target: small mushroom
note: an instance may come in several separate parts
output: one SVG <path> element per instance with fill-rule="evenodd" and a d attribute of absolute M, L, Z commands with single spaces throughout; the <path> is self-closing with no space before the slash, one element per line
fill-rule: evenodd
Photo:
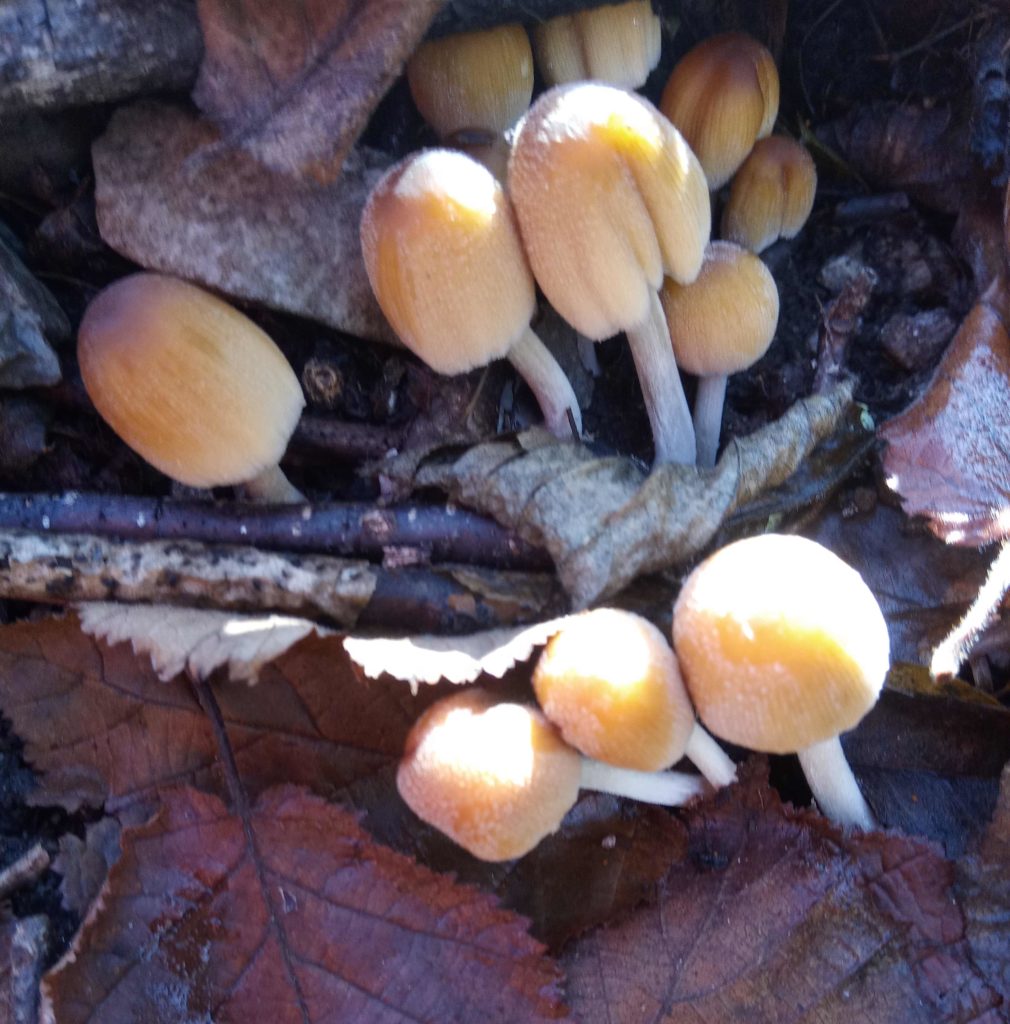
<path fill-rule="evenodd" d="M 700 779 L 671 772 L 651 774 L 623 770 L 589 761 L 567 745 L 538 709 L 524 704 L 499 703 L 486 691 L 471 687 L 438 702 L 421 715 L 409 734 L 397 774 L 397 787 L 404 801 L 419 816 L 479 858 L 494 862 L 523 856 L 557 828 L 576 801 L 579 788 L 592 788 L 675 806 L 703 792 Z"/>
<path fill-rule="evenodd" d="M 656 463 L 695 461 L 694 431 L 658 296 L 664 273 L 686 284 L 698 275 L 710 230 L 710 204 L 702 168 L 682 137 L 655 107 L 635 94 L 599 82 L 558 86 L 538 98 L 518 128 L 509 165 L 509 187 L 533 273 L 552 306 L 585 337 L 599 341 L 623 331 L 627 333 L 653 431 Z"/>
<path fill-rule="evenodd" d="M 571 438 L 570 414 L 577 432 L 581 432 L 581 414 L 571 384 L 547 348 L 528 325 L 535 308 L 535 285 L 521 245 L 512 208 L 502 186 L 485 167 L 463 154 L 448 150 L 428 150 L 413 154 L 389 170 L 372 189 L 361 218 L 360 235 L 367 275 L 380 306 L 403 343 L 438 373 L 460 374 L 499 358 L 508 358 L 536 395 L 549 429 L 558 437 Z"/>
<path fill-rule="evenodd" d="M 533 45 L 538 67 L 548 85 L 592 79 L 631 89 L 642 86 L 659 61 L 661 46 L 661 26 L 649 0 L 631 0 L 631 2 L 607 5 L 553 18 L 536 25 L 533 30 Z"/>
<path fill-rule="evenodd" d="M 715 191 L 729 180 L 747 157 L 757 140 L 770 135 L 778 113 L 780 90 L 778 73 L 771 53 L 755 39 L 743 33 L 731 32 L 710 37 L 698 44 L 676 65 L 664 89 L 659 107 L 682 133 L 704 167 L 710 190 Z"/>
<path fill-rule="evenodd" d="M 841 749 L 839 734 L 854 727 L 875 704 L 889 667 L 888 628 L 875 598 L 858 573 L 824 547 L 803 537 L 769 534 L 735 542 L 713 554 L 689 575 L 674 606 L 673 640 L 687 687 L 701 719 L 712 733 L 726 741 L 769 753 L 797 753 L 816 800 L 825 815 L 843 824 L 871 828 L 874 820 Z"/>
<path fill-rule="evenodd" d="M 771 273 L 760 259 L 733 243 L 716 241 L 709 245 L 701 272 L 693 283 L 683 286 L 668 278 L 664 283 L 661 298 L 678 363 L 687 371 L 699 376 L 693 420 L 697 444 L 697 464 L 710 468 L 716 461 L 728 374 L 739 372 L 754 364 L 767 350 L 775 334 L 779 312 L 779 295 Z"/>
<path fill-rule="evenodd" d="M 723 787 L 736 779 L 734 764 L 697 721 L 675 657 L 664 635 L 649 621 L 631 612 L 601 607 L 573 618 L 548 642 L 537 663 L 532 681 L 537 700 L 548 719 L 560 729 L 563 739 L 585 755 L 609 764 L 647 772 L 665 770 L 687 755 L 713 786 Z"/>
<path fill-rule="evenodd" d="M 407 65 L 407 79 L 413 99 L 421 114 L 443 141 L 456 133 L 480 130 L 497 135 L 512 127 L 527 109 L 531 100 L 534 80 L 532 51 L 525 29 L 516 23 L 487 30 L 461 33 L 426 42 L 419 47 Z"/>
<path fill-rule="evenodd" d="M 249 319 L 216 296 L 178 278 L 154 273 L 139 273 L 121 279 L 99 293 L 86 309 L 78 335 L 78 355 L 83 382 L 99 414 L 127 444 L 163 473 L 187 485 L 202 488 L 240 483 L 258 501 L 303 502 L 304 496 L 290 484 L 278 465 L 305 404 L 297 378 L 275 343 Z"/>
<path fill-rule="evenodd" d="M 734 242 L 755 253 L 759 253 L 780 238 L 794 238 L 806 222 L 813 207 L 817 182 L 816 168 L 808 152 L 801 144 L 783 136 L 771 136 L 756 143 L 752 151 L 734 177 L 722 217 L 722 234 L 726 240 Z"/>

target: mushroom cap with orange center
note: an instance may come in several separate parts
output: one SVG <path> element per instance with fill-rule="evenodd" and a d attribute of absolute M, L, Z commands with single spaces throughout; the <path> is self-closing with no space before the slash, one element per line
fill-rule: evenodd
<path fill-rule="evenodd" d="M 751 749 L 772 753 L 793 753 L 852 729 L 875 704 L 889 667 L 889 643 L 887 626 L 876 599 L 857 572 L 823 546 L 802 537 L 770 534 L 738 541 L 719 550 L 690 573 L 674 606 L 673 638 L 684 679 L 701 721 L 715 736 Z"/>
<path fill-rule="evenodd" d="M 275 343 L 247 317 L 214 295 L 176 277 L 141 272 L 121 279 L 99 293 L 87 308 L 78 333 L 78 358 L 85 387 L 99 413 L 125 442 L 151 464 L 174 479 L 193 487 L 224 486 L 248 481 L 280 462 L 305 403 L 297 377 Z"/>
<path fill-rule="evenodd" d="M 436 149 L 415 153 L 389 170 L 372 190 L 362 215 L 360 234 L 366 270 L 381 309 L 404 344 L 437 372 L 457 375 L 504 356 L 529 323 L 535 304 L 534 282 L 522 248 L 511 205 L 501 185 L 485 167 L 462 153 Z"/>
<path fill-rule="evenodd" d="M 400 795 L 416 814 L 482 860 L 501 861 L 523 856 L 556 828 L 578 797 L 582 759 L 534 706 L 497 702 L 487 691 L 468 688 L 433 705 L 413 724 L 396 777 Z"/>
<path fill-rule="evenodd" d="M 533 674 L 533 687 L 543 712 L 561 731 L 563 738 L 583 754 L 607 763 L 643 771 L 660 771 L 680 760 L 697 720 L 679 672 L 676 659 L 663 633 L 639 615 L 616 609 L 597 609 L 572 618 L 547 644 Z"/>

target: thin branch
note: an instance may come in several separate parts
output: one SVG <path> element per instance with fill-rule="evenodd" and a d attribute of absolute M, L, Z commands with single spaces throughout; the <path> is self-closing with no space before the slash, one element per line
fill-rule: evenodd
<path fill-rule="evenodd" d="M 47 534 L 75 533 L 140 541 L 187 540 L 291 552 L 310 552 L 402 564 L 453 562 L 516 570 L 547 569 L 551 564 L 547 555 L 486 518 L 470 512 L 438 506 L 416 505 L 383 508 L 367 503 L 325 503 L 278 507 L 226 502 L 205 502 L 76 493 L 55 496 L 0 493 L 0 530 L 24 530 Z"/>

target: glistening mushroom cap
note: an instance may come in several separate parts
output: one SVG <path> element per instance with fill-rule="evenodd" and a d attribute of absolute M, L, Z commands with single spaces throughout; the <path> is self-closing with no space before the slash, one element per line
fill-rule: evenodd
<path fill-rule="evenodd" d="M 616 609 L 597 609 L 572 618 L 547 644 L 534 670 L 533 685 L 540 706 L 568 743 L 588 756 L 607 763 L 643 771 L 656 771 L 668 768 L 681 758 L 697 721 L 668 641 L 654 625 L 636 614 Z"/>
<path fill-rule="evenodd" d="M 553 307 L 585 336 L 599 341 L 645 321 L 664 273 L 681 281 L 692 281 L 699 271 L 710 230 L 710 202 L 701 166 L 682 136 L 654 106 L 635 94 L 608 85 L 586 82 L 556 87 L 541 95 L 520 124 L 509 165 L 509 187 L 533 273 Z"/>
<path fill-rule="evenodd" d="M 375 186 L 364 208 L 360 229 L 363 255 L 370 283 L 383 311 L 401 340 L 433 369 L 444 374 L 459 374 L 504 356 L 527 327 L 534 310 L 535 290 L 508 198 L 492 174 L 470 157 L 448 150 L 429 150 L 414 154 L 390 169 Z"/>
<path fill-rule="evenodd" d="M 636 88 L 644 84 L 649 74 L 659 61 L 661 46 L 661 27 L 650 0 L 631 0 L 625 3 L 606 5 L 553 18 L 533 27 L 533 42 L 537 63 L 546 82 L 551 85 L 588 79 L 595 79 L 626 88 Z"/>
<path fill-rule="evenodd" d="M 668 279 L 664 282 L 661 297 L 678 363 L 685 371 L 701 376 L 727 375 L 746 369 L 764 355 L 775 335 L 779 312 L 779 297 L 774 278 L 759 258 L 734 243 L 716 241 L 709 245 L 701 271 L 695 281 L 687 286 Z"/>
<path fill-rule="evenodd" d="M 431 706 L 412 727 L 397 774 L 397 787 L 403 799 L 418 816 L 447 835 L 477 857 L 491 862 L 521 857 L 559 827 L 561 820 L 577 799 L 583 761 L 536 708 L 512 703 L 498 703 L 484 690 L 468 688 Z"/>
<path fill-rule="evenodd" d="M 770 134 L 778 113 L 780 93 L 778 73 L 771 53 L 755 39 L 742 33 L 730 32 L 708 38 L 693 48 L 674 68 L 660 100 L 660 108 L 684 135 L 703 166 L 710 188 L 715 190 L 728 181 L 743 162 L 757 140 Z"/>
<path fill-rule="evenodd" d="M 876 702 L 889 666 L 889 641 L 886 623 L 874 596 L 857 572 L 824 547 L 803 537 L 770 534 L 739 541 L 719 550 L 690 573 L 674 606 L 673 639 L 683 676 L 700 718 L 716 736 L 753 750 L 784 754 L 808 748 L 854 727 Z"/>
<path fill-rule="evenodd" d="M 275 343 L 247 317 L 216 297 L 191 284 L 169 276 L 143 272 L 121 279 L 101 292 L 87 308 L 78 334 L 78 357 L 85 386 L 99 413 L 128 445 L 166 475 L 196 488 L 247 482 L 280 461 L 305 403 L 297 378 Z"/>
<path fill-rule="evenodd" d="M 488 30 L 461 33 L 426 42 L 420 46 L 408 63 L 407 78 L 414 101 L 423 117 L 443 139 L 455 132 L 478 129 L 500 134 L 511 127 L 527 109 L 532 95 L 534 77 L 532 52 L 525 28 L 513 23 Z"/>
<path fill-rule="evenodd" d="M 817 178 L 814 162 L 805 148 L 794 140 L 780 136 L 772 136 L 758 142 L 734 178 L 722 218 L 722 234 L 726 238 L 758 254 L 779 238 L 794 238 L 811 214 L 816 192 Z"/>

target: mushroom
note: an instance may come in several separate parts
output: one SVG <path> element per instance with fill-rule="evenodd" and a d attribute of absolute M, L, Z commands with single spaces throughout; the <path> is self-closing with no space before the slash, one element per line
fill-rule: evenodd
<path fill-rule="evenodd" d="M 810 155 L 800 143 L 782 136 L 771 136 L 757 142 L 733 180 L 722 218 L 722 233 L 725 238 L 758 254 L 778 239 L 795 237 L 806 222 L 813 207 L 817 182 L 816 168 Z"/>
<path fill-rule="evenodd" d="M 780 88 L 777 70 L 771 53 L 755 39 L 743 33 L 731 32 L 710 37 L 698 44 L 676 65 L 664 89 L 659 108 L 681 131 L 703 166 L 711 190 L 715 191 L 728 181 L 746 158 L 757 140 L 770 134 L 778 113 Z"/>
<path fill-rule="evenodd" d="M 685 141 L 656 108 L 635 94 L 599 82 L 558 86 L 538 98 L 518 128 L 509 165 L 509 187 L 533 273 L 552 306 L 585 337 L 598 341 L 625 330 L 629 339 L 654 436 L 656 463 L 695 461 L 694 431 L 658 296 L 664 273 L 686 284 L 698 275 L 710 230 L 709 198 L 702 169 Z"/>
<path fill-rule="evenodd" d="M 533 27 L 533 45 L 538 67 L 548 85 L 592 79 L 631 89 L 641 86 L 658 63 L 661 49 L 661 26 L 649 0 L 633 0 L 625 3 L 607 5 L 556 17 Z"/>
<path fill-rule="evenodd" d="M 567 745 L 538 709 L 525 704 L 499 703 L 485 690 L 469 687 L 429 707 L 410 730 L 397 774 L 397 786 L 402 798 L 416 814 L 482 860 L 498 861 L 521 857 L 557 828 L 576 800 L 580 786 L 670 805 L 678 805 L 703 792 L 700 779 L 671 772 L 651 774 L 623 770 L 589 761 Z"/>
<path fill-rule="evenodd" d="M 713 786 L 723 787 L 736 779 L 734 764 L 697 721 L 674 654 L 660 630 L 639 615 L 618 609 L 599 608 L 574 617 L 549 641 L 537 663 L 531 682 L 544 715 L 560 729 L 563 739 L 584 754 L 599 761 L 641 771 L 659 771 L 670 767 L 686 754 Z"/>
<path fill-rule="evenodd" d="M 96 409 L 122 440 L 163 473 L 189 486 L 204 488 L 239 483 L 257 501 L 302 502 L 305 497 L 290 484 L 278 465 L 305 404 L 296 376 L 275 343 L 249 319 L 216 296 L 178 278 L 154 273 L 139 273 L 121 279 L 99 293 L 86 309 L 78 334 L 78 355 L 83 382 Z"/>
<path fill-rule="evenodd" d="M 414 102 L 423 117 L 444 141 L 456 133 L 479 130 L 498 136 L 514 125 L 530 105 L 533 87 L 533 57 L 526 31 L 520 24 L 509 24 L 488 30 L 461 33 L 426 42 L 419 47 L 407 64 L 407 79 Z"/>
<path fill-rule="evenodd" d="M 889 642 L 886 623 L 875 598 L 858 573 L 822 545 L 798 536 L 769 534 L 735 542 L 713 554 L 689 575 L 674 606 L 673 640 L 685 682 L 702 721 L 713 734 L 729 742 L 773 754 L 797 753 L 814 796 L 824 814 L 841 824 L 872 828 L 874 821 L 840 746 L 838 735 L 854 727 L 875 704 L 889 668 Z"/>
<path fill-rule="evenodd" d="M 664 283 L 661 298 L 678 363 L 687 371 L 699 376 L 694 412 L 698 466 L 709 467 L 715 465 L 728 374 L 742 371 L 755 363 L 767 350 L 775 334 L 779 312 L 779 297 L 774 278 L 760 259 L 733 243 L 716 241 L 709 245 L 701 272 L 693 283 L 683 286 L 668 278 Z"/>
<path fill-rule="evenodd" d="M 413 154 L 389 170 L 374 187 L 365 205 L 360 227 L 361 242 L 367 274 L 380 306 L 403 343 L 438 373 L 459 374 L 506 356 L 530 387 L 542 408 L 548 428 L 559 438 L 572 437 L 569 414 L 577 432 L 581 433 L 581 414 L 571 384 L 547 348 L 528 325 L 535 308 L 535 287 L 516 227 L 513 211 L 502 186 L 485 167 L 463 154 L 448 150 L 428 150 Z"/>

